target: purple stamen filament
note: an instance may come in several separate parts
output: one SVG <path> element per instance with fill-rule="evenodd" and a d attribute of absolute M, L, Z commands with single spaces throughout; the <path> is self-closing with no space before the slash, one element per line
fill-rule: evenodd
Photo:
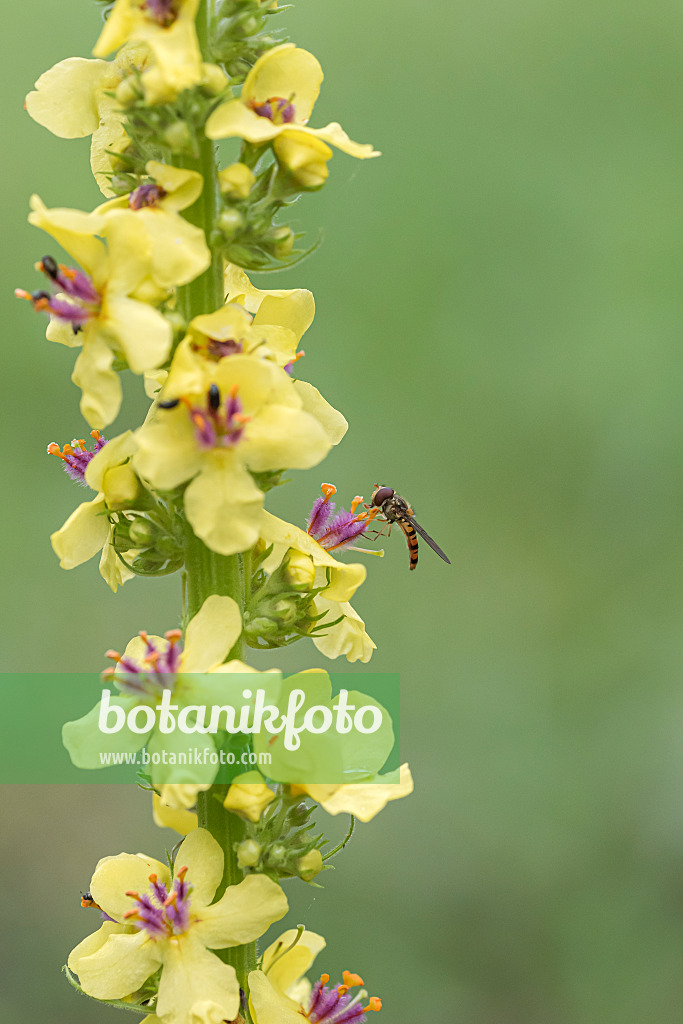
<path fill-rule="evenodd" d="M 145 644 L 146 650 L 140 662 L 112 650 L 107 652 L 107 657 L 116 662 L 117 667 L 108 669 L 102 674 L 105 679 L 114 677 L 118 688 L 123 692 L 135 695 L 160 696 L 164 689 L 172 689 L 180 664 L 183 649 L 180 630 L 171 630 L 164 635 L 168 645 L 165 649 L 161 648 L 142 630 L 139 635 Z"/>
<path fill-rule="evenodd" d="M 141 895 L 133 890 L 125 893 L 136 901 L 136 906 L 124 914 L 124 919 L 140 930 L 144 930 L 153 939 L 168 938 L 185 933 L 190 925 L 190 895 L 193 887 L 186 883 L 185 878 L 188 868 L 184 867 L 177 873 L 170 894 L 164 883 L 160 882 L 155 874 L 149 875 L 150 889 Z"/>
<path fill-rule="evenodd" d="M 272 97 L 260 103 L 253 101 L 249 104 L 254 112 L 259 116 L 264 117 L 270 120 L 275 124 L 288 124 L 295 121 L 296 113 L 295 108 L 290 99 L 279 97 Z"/>

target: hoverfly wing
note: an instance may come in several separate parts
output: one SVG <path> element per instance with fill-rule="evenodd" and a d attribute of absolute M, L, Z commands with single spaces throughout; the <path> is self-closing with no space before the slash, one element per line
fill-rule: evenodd
<path fill-rule="evenodd" d="M 430 546 L 432 550 L 444 560 L 447 564 L 451 564 L 450 560 L 442 550 L 430 536 L 412 516 L 405 516 L 406 520 L 410 523 L 421 538 Z"/>

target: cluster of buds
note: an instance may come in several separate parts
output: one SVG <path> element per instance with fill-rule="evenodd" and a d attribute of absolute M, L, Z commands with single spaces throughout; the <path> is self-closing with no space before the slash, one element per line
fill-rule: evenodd
<path fill-rule="evenodd" d="M 235 846 L 239 864 L 247 873 L 262 873 L 275 880 L 297 877 L 309 883 L 325 868 L 320 847 L 324 842 L 322 834 L 311 838 L 310 833 L 314 826 L 310 819 L 313 809 L 297 798 L 281 793 L 268 807 L 256 822 L 248 821 L 246 836 Z"/>
<path fill-rule="evenodd" d="M 252 582 L 252 595 L 244 611 L 244 633 L 246 641 L 250 646 L 258 648 L 271 648 L 287 646 L 304 636 L 312 636 L 333 625 L 336 621 L 321 622 L 325 615 L 317 612 L 315 606 L 315 598 L 326 587 L 313 588 L 309 557 L 292 552 L 288 559 L 269 575 L 260 566 L 254 574 Z M 267 557 L 269 550 L 262 547 L 257 557 L 261 560 Z"/>

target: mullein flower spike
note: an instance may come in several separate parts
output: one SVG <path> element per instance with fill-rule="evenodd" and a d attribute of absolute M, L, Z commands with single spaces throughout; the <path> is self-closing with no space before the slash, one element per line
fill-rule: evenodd
<path fill-rule="evenodd" d="M 315 56 L 271 32 L 281 9 L 273 0 L 113 0 L 90 57 L 69 57 L 42 74 L 25 100 L 30 117 L 63 139 L 91 136 L 91 168 L 106 201 L 90 212 L 45 205 L 34 195 L 29 218 L 68 255 L 45 255 L 35 264 L 45 283 L 16 294 L 49 319 L 46 339 L 78 351 L 73 373 L 91 435 L 46 446 L 73 481 L 94 491 L 50 538 L 63 568 L 74 568 L 101 551 L 100 572 L 113 591 L 134 575 L 162 575 L 183 569 L 183 611 L 162 637 L 142 630 L 122 651 L 108 650 L 101 698 L 85 716 L 63 724 L 63 741 L 74 764 L 87 771 L 103 766 L 102 754 L 133 759 L 144 749 L 155 822 L 187 836 L 164 862 L 143 854 L 106 856 L 98 862 L 84 905 L 99 908 L 101 928 L 78 944 L 68 959 L 68 979 L 86 995 L 145 1013 L 145 1024 L 359 1024 L 382 1003 L 348 970 L 336 986 L 325 973 L 313 985 L 304 977 L 325 941 L 302 926 L 286 932 L 258 958 L 255 941 L 289 909 L 281 884 L 318 884 L 334 853 L 311 819 L 315 808 L 369 822 L 388 803 L 413 791 L 409 766 L 381 774 L 395 740 L 389 716 L 373 698 L 352 690 L 350 699 L 383 713 L 377 732 L 367 737 L 309 734 L 294 757 L 280 733 L 230 730 L 200 736 L 207 752 L 242 756 L 237 775 L 185 773 L 197 735 L 181 731 L 173 736 L 173 760 L 166 758 L 168 735 L 156 713 L 171 701 L 188 716 L 208 705 L 227 711 L 246 701 L 247 720 L 262 697 L 282 713 L 300 688 L 305 714 L 333 709 L 332 683 L 325 672 L 311 669 L 286 678 L 276 668 L 258 672 L 242 660 L 244 647 L 275 648 L 307 637 L 325 657 L 368 662 L 375 646 L 350 602 L 367 575 L 364 564 L 337 560 L 339 552 L 356 552 L 378 512 L 355 496 L 348 510 L 334 506 L 335 486 L 324 483 L 303 530 L 268 511 L 268 493 L 290 470 L 316 467 L 347 432 L 346 418 L 306 379 L 302 339 L 313 323 L 316 303 L 308 289 L 258 289 L 244 270 L 287 266 L 302 257 L 297 234 L 277 216 L 303 194 L 327 185 L 333 148 L 362 160 L 380 155 L 371 145 L 353 142 L 336 121 L 320 128 L 308 126 L 324 75 Z M 142 377 L 151 405 L 143 423 L 102 435 L 121 411 L 125 370 Z M 214 140 L 238 140 L 221 168 Z M 319 781 L 326 763 L 338 765 L 343 782 Z M 100 732 L 102 711 L 116 716 L 121 728 Z"/>

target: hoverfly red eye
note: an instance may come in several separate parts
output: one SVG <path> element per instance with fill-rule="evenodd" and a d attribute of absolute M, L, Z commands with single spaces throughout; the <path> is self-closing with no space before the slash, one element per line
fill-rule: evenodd
<path fill-rule="evenodd" d="M 377 507 L 381 507 L 385 502 L 395 494 L 395 491 L 389 487 L 384 486 L 379 488 L 372 494 L 372 504 Z"/>

